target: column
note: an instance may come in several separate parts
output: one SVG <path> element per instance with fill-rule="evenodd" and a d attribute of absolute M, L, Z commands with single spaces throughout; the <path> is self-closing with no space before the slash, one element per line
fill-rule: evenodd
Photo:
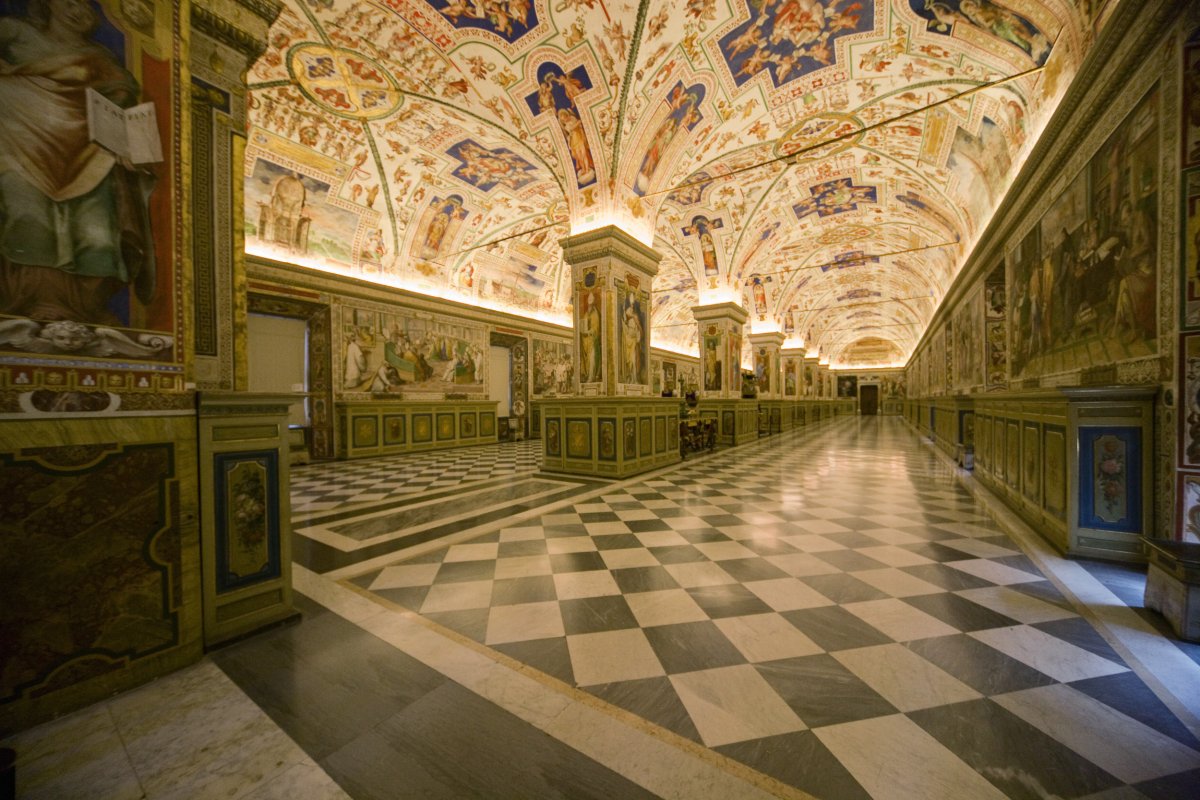
<path fill-rule="evenodd" d="M 718 442 L 728 445 L 740 444 L 757 437 L 757 401 L 753 398 L 742 398 L 741 372 L 742 329 L 747 319 L 747 312 L 735 303 L 727 302 L 694 307 L 693 314 L 698 326 L 701 369 L 700 416 L 718 420 Z"/>
<path fill-rule="evenodd" d="M 679 400 L 654 396 L 650 368 L 650 298 L 660 254 L 617 227 L 609 226 L 562 239 L 565 262 L 571 266 L 574 308 L 574 349 L 576 362 L 575 397 L 547 400 L 542 403 L 541 426 L 544 456 L 543 466 L 545 470 L 608 477 L 623 477 L 679 461 Z"/>
<path fill-rule="evenodd" d="M 786 338 L 782 332 L 764 332 L 749 334 L 757 384 L 760 413 L 768 434 L 782 432 L 785 428 L 784 419 L 783 379 L 782 364 L 780 354 L 783 343 Z M 787 427 L 791 428 L 789 419 Z"/>
<path fill-rule="evenodd" d="M 780 352 L 782 379 L 782 397 L 785 403 L 783 415 L 784 421 L 784 430 L 804 425 L 803 402 L 805 349 L 801 347 L 783 347 Z"/>

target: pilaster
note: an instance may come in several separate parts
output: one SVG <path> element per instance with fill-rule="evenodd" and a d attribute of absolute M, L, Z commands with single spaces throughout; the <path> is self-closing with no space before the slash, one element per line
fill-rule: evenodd
<path fill-rule="evenodd" d="M 651 287 L 661 255 L 622 230 L 611 226 L 563 238 L 561 242 L 566 263 L 571 265 L 574 309 L 575 397 L 542 401 L 540 405 L 543 470 L 615 478 L 625 477 L 679 461 L 679 399 L 656 397 L 652 390 L 649 324 Z"/>

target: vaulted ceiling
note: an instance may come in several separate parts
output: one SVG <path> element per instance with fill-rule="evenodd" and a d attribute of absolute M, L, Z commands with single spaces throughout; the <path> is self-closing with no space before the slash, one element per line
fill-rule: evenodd
<path fill-rule="evenodd" d="M 562 263 L 561 236 L 615 223 L 664 254 L 653 288 L 653 344 L 695 353 L 694 305 L 733 299 L 750 311 L 752 331 L 779 330 L 838 365 L 900 364 L 911 352 L 1095 36 L 1100 0 L 646 0 L 639 5 L 616 0 L 290 0 L 271 32 L 269 49 L 249 73 L 251 130 L 247 155 L 247 251 L 424 292 L 570 323 L 570 270 Z M 261 217 L 286 176 L 304 183 L 308 242 L 268 234 Z"/>

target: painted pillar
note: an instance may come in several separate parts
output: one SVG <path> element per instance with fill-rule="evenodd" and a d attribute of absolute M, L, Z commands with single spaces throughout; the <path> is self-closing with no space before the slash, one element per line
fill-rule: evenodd
<path fill-rule="evenodd" d="M 561 241 L 565 262 L 571 266 L 574 308 L 575 397 L 547 399 L 540 404 L 544 471 L 621 478 L 680 461 L 679 399 L 658 397 L 653 388 L 650 353 L 650 289 L 661 255 L 623 231 L 611 226 L 567 237 Z"/>
<path fill-rule="evenodd" d="M 747 312 L 734 302 L 721 303 L 694 307 L 693 314 L 698 326 L 698 339 L 700 350 L 700 398 L 705 399 L 740 399 L 742 394 L 741 368 L 742 330 L 747 318 Z"/>
<path fill-rule="evenodd" d="M 758 388 L 758 399 L 778 400 L 783 398 L 781 350 L 785 337 L 781 332 L 766 332 L 764 333 L 753 333 L 748 336 L 751 345 Z"/>
<path fill-rule="evenodd" d="M 794 402 L 803 396 L 805 351 L 804 347 L 785 347 L 780 349 L 781 371 L 782 377 L 781 386 L 783 399 Z"/>
<path fill-rule="evenodd" d="M 594 397 L 648 396 L 652 394 L 650 364 L 650 307 L 651 287 L 661 255 L 622 230 L 611 226 L 564 238 L 561 242 L 566 263 L 571 266 L 574 310 L 576 372 L 575 387 L 577 395 Z"/>

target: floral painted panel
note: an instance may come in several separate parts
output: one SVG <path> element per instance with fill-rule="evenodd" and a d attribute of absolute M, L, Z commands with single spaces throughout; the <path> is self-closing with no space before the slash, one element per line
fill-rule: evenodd
<path fill-rule="evenodd" d="M 1080 432 L 1080 526 L 1133 533 L 1141 530 L 1141 429 L 1129 427 L 1083 428 Z"/>
<path fill-rule="evenodd" d="M 216 454 L 213 458 L 216 477 L 216 532 L 217 590 L 221 593 L 280 576 L 280 536 L 278 512 L 278 454 L 274 450 L 261 452 Z"/>

